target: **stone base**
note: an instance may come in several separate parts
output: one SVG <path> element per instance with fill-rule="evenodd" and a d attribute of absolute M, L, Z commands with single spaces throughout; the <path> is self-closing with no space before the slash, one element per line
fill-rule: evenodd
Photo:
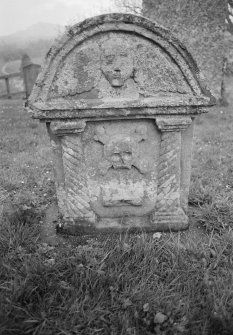
<path fill-rule="evenodd" d="M 178 211 L 169 213 L 166 212 L 154 213 L 148 216 L 136 217 L 102 218 L 99 218 L 95 224 L 91 223 L 84 220 L 64 221 L 62 226 L 59 230 L 59 232 L 67 234 L 78 235 L 84 234 L 113 233 L 120 233 L 127 232 L 131 233 L 150 232 L 156 232 L 177 231 L 184 230 L 188 228 L 188 217 L 184 213 L 182 209 Z"/>
<path fill-rule="evenodd" d="M 175 212 L 157 212 L 152 214 L 151 219 L 152 226 L 155 227 L 157 231 L 178 231 L 187 229 L 189 225 L 187 216 L 182 209 L 180 209 Z"/>

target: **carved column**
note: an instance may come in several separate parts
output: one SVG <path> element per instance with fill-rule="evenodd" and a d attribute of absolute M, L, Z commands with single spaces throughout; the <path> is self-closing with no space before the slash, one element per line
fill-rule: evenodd
<path fill-rule="evenodd" d="M 51 123 L 48 128 L 54 154 L 54 160 L 55 174 L 57 177 L 55 178 L 57 185 L 56 185 L 59 208 L 64 218 L 67 222 L 75 220 L 90 223 L 95 223 L 95 215 L 90 206 L 90 200 L 88 190 L 86 184 L 85 172 L 86 170 L 84 163 L 82 141 L 79 134 L 83 132 L 87 123 L 83 121 L 56 121 Z"/>
<path fill-rule="evenodd" d="M 190 116 L 158 116 L 156 119 L 156 123 L 161 133 L 161 137 L 160 152 L 158 170 L 158 180 L 157 199 L 155 209 L 151 216 L 152 224 L 155 224 L 159 229 L 163 230 L 172 229 L 178 230 L 187 228 L 188 219 L 181 207 L 181 203 L 180 199 L 181 193 L 180 185 L 181 167 L 181 131 L 187 128 L 192 122 Z"/>

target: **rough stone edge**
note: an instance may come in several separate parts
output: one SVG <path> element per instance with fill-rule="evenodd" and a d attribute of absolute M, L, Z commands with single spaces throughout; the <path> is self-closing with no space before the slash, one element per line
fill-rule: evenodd
<path fill-rule="evenodd" d="M 206 85 L 203 76 L 199 70 L 196 62 L 186 48 L 169 30 L 146 18 L 142 16 L 137 16 L 132 14 L 114 13 L 109 14 L 105 14 L 89 18 L 73 26 L 59 39 L 56 42 L 50 49 L 47 54 L 43 69 L 38 78 L 36 84 L 38 86 L 43 86 L 43 82 L 51 63 L 58 53 L 62 47 L 63 47 L 75 36 L 86 30 L 89 30 L 96 26 L 100 26 L 106 23 L 124 23 L 133 24 L 144 28 L 156 34 L 162 38 L 168 41 L 176 50 L 186 61 L 189 68 L 192 73 L 194 78 L 198 84 L 204 96 L 208 97 L 209 101 L 208 105 L 213 105 L 217 102 L 214 97 L 209 90 Z M 32 106 L 38 97 L 34 89 L 28 101 L 28 105 Z"/>

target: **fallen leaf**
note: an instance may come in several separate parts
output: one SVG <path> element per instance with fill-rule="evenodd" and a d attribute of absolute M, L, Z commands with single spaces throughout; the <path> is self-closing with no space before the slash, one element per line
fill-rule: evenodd
<path fill-rule="evenodd" d="M 129 251 L 131 248 L 129 244 L 125 243 L 123 243 L 123 247 L 124 251 Z"/>
<path fill-rule="evenodd" d="M 46 265 L 51 266 L 55 264 L 55 259 L 52 258 L 45 261 L 45 263 Z"/>
<path fill-rule="evenodd" d="M 153 234 L 153 239 L 160 239 L 162 235 L 162 234 L 158 232 Z"/>
<path fill-rule="evenodd" d="M 150 308 L 149 307 L 149 303 L 145 303 L 143 306 L 143 310 L 144 312 L 148 312 Z"/>
<path fill-rule="evenodd" d="M 163 323 L 167 320 L 167 316 L 160 312 L 158 312 L 154 317 L 154 323 L 162 324 Z"/>
<path fill-rule="evenodd" d="M 132 303 L 130 299 L 129 298 L 125 298 L 127 299 L 124 299 L 123 304 L 123 308 L 126 308 L 132 305 Z"/>

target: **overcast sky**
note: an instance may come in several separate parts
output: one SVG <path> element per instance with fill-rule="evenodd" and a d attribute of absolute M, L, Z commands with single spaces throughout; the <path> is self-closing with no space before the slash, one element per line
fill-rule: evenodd
<path fill-rule="evenodd" d="M 73 24 L 81 19 L 82 19 L 105 12 L 110 12 L 115 10 L 114 0 L 0 0 L 0 36 L 7 35 L 26 28 L 33 24 L 40 22 L 45 22 L 56 23 L 64 25 L 69 24 L 67 25 Z"/>

